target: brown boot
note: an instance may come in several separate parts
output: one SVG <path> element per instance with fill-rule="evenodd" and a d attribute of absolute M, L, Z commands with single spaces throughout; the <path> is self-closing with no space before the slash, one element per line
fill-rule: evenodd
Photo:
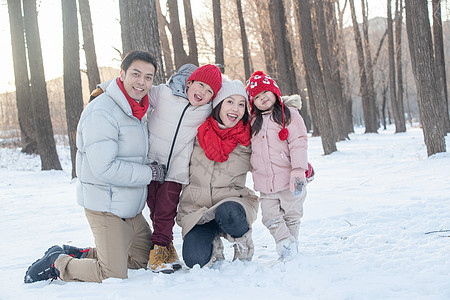
<path fill-rule="evenodd" d="M 171 264 L 166 263 L 169 256 L 169 251 L 167 247 L 154 244 L 153 250 L 152 248 L 149 255 L 149 257 L 148 268 L 152 270 L 153 272 L 157 273 L 161 272 L 167 274 L 173 273 L 175 271 L 174 270 Z"/>
<path fill-rule="evenodd" d="M 172 242 L 171 244 L 168 247 L 167 246 L 169 254 L 166 263 L 171 264 L 174 270 L 178 270 L 182 268 L 182 264 L 178 256 L 175 248 Z"/>

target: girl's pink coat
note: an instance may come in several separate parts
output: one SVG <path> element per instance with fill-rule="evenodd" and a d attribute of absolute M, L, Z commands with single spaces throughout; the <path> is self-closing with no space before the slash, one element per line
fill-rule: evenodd
<path fill-rule="evenodd" d="M 273 121 L 271 114 L 267 114 L 263 115 L 263 124 L 261 130 L 251 139 L 252 151 L 251 161 L 254 186 L 254 190 L 268 194 L 278 192 L 290 188 L 292 192 L 296 176 L 305 182 L 305 172 L 308 160 L 307 155 L 307 130 L 303 120 L 297 109 L 285 106 L 285 109 L 289 109 L 291 114 L 291 121 L 287 128 L 289 132 L 288 140 L 280 141 L 278 134 L 282 127 Z"/>

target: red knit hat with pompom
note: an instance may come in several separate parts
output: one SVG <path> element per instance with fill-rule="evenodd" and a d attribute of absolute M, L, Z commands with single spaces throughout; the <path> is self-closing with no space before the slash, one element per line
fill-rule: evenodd
<path fill-rule="evenodd" d="M 249 101 L 251 110 L 253 110 L 253 101 L 255 96 L 262 92 L 266 91 L 270 91 L 274 93 L 277 97 L 282 107 L 282 111 L 283 127 L 279 133 L 279 138 L 283 141 L 287 139 L 289 133 L 285 125 L 284 107 L 279 88 L 277 84 L 270 76 L 266 74 L 262 71 L 257 71 L 248 79 L 246 88 L 249 96 Z"/>
<path fill-rule="evenodd" d="M 219 91 L 221 87 L 222 83 L 222 75 L 219 68 L 216 66 L 211 64 L 207 64 L 200 67 L 195 70 L 190 76 L 187 81 L 200 81 L 209 85 L 213 90 L 214 94 L 211 100 L 213 100 Z"/>

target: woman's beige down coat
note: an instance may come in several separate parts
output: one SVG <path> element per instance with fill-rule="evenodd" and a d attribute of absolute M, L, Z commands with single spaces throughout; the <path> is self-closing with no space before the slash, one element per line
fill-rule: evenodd
<path fill-rule="evenodd" d="M 177 223 L 182 229 L 182 234 L 183 238 L 195 225 L 207 223 L 215 218 L 215 211 L 219 205 L 227 201 L 235 201 L 239 203 L 244 207 L 248 224 L 250 228 L 252 223 L 256 220 L 258 207 L 258 202 L 257 197 L 254 192 L 245 186 L 247 174 L 250 170 L 250 164 L 251 148 L 239 145 L 231 152 L 227 161 L 220 163 L 208 159 L 196 138 L 193 152 L 190 163 L 190 176 L 189 180 L 190 184 L 183 189 L 180 200 L 177 217 Z"/>

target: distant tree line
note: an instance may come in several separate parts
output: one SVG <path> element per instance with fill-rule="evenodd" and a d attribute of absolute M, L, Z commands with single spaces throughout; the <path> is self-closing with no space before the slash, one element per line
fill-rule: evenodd
<path fill-rule="evenodd" d="M 355 102 L 360 99 L 362 115 L 361 120 L 367 133 L 375 133 L 390 120 L 395 124 L 396 132 L 405 132 L 409 107 L 409 101 L 405 101 L 405 73 L 405 68 L 410 66 L 415 88 L 415 94 L 428 155 L 446 151 L 444 137 L 450 130 L 444 41 L 440 1 L 404 0 L 387 0 L 384 32 L 374 41 L 370 32 L 367 0 L 360 0 L 361 11 L 356 12 L 354 0 L 271 0 L 251 1 L 247 0 L 225 1 L 215 0 L 203 1 L 209 13 L 195 20 L 190 0 L 119 0 L 122 49 L 117 49 L 120 56 L 134 49 L 150 51 L 158 58 L 160 66 L 154 84 L 163 83 L 183 64 L 216 63 L 225 75 L 245 81 L 256 69 L 263 69 L 277 80 L 283 94 L 301 94 L 303 101 L 301 112 L 307 126 L 314 136 L 321 136 L 324 155 L 337 151 L 336 143 L 348 138 L 357 122 L 353 119 Z M 23 152 L 40 154 L 43 170 L 61 169 L 56 150 L 43 64 L 35 0 L 8 0 L 16 91 L 16 104 Z M 61 0 L 63 24 L 63 46 L 65 115 L 74 175 L 76 125 L 84 105 L 80 69 L 80 44 L 86 56 L 86 69 L 90 91 L 100 82 L 89 0 Z M 344 27 L 343 16 L 346 11 L 351 14 L 352 32 Z M 83 41 L 78 40 L 78 17 L 80 17 Z M 184 17 L 180 16 L 179 4 L 183 6 Z M 404 41 L 408 42 L 409 53 L 405 51 Z M 353 46 L 348 39 L 350 33 Z"/>

